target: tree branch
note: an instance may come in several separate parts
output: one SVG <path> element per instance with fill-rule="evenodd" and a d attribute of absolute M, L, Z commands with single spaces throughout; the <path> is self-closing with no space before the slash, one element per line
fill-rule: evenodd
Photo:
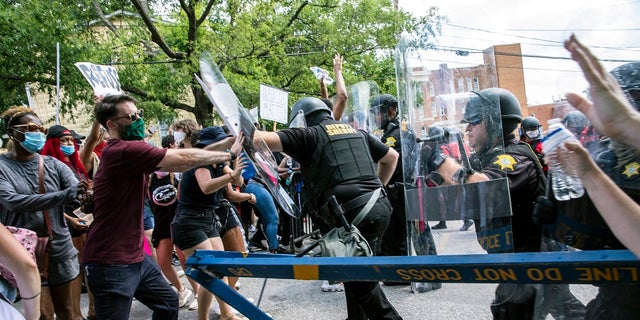
<path fill-rule="evenodd" d="M 106 27 L 114 33 L 117 33 L 117 29 L 109 20 L 104 14 L 97 0 L 93 0 L 92 3 L 95 10 L 100 20 L 104 23 Z"/>
<path fill-rule="evenodd" d="M 140 15 L 144 23 L 147 27 L 151 34 L 151 40 L 159 46 L 167 56 L 176 59 L 184 59 L 185 55 L 179 52 L 175 52 L 165 43 L 156 27 L 154 25 L 145 8 L 141 5 L 139 0 L 131 0 L 134 6 Z"/>
<path fill-rule="evenodd" d="M 205 21 L 211 10 L 213 6 L 216 2 L 215 0 L 209 0 L 201 16 L 197 21 L 196 25 L 196 29 Z"/>
<path fill-rule="evenodd" d="M 141 89 L 133 87 L 122 85 L 122 90 L 135 94 L 146 99 L 153 100 L 158 100 L 165 105 L 174 109 L 179 109 L 184 110 L 191 113 L 196 113 L 196 108 L 186 104 L 174 101 L 164 99 L 156 97 Z"/>

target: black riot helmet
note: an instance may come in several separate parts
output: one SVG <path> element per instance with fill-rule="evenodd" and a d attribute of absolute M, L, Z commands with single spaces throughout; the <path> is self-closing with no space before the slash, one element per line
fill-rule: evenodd
<path fill-rule="evenodd" d="M 536 117 L 532 116 L 529 116 L 522 120 L 521 126 L 523 130 L 532 129 L 538 129 L 541 125 L 539 121 Z"/>
<path fill-rule="evenodd" d="M 435 125 L 433 125 L 429 127 L 428 134 L 428 141 L 441 142 L 445 141 L 445 131 L 441 126 Z"/>
<path fill-rule="evenodd" d="M 374 97 L 370 103 L 370 107 L 372 112 L 381 112 L 386 113 L 389 107 L 393 107 L 398 108 L 398 103 L 397 99 L 393 96 L 389 94 L 382 94 Z"/>
<path fill-rule="evenodd" d="M 576 137 L 580 137 L 584 128 L 587 126 L 587 119 L 585 115 L 581 112 L 577 110 L 572 110 L 565 114 L 562 120 L 563 125 L 573 133 Z"/>
<path fill-rule="evenodd" d="M 640 110 L 640 62 L 632 62 L 617 67 L 612 70 L 611 73 L 616 79 L 624 93 L 625 93 L 628 99 L 636 110 Z"/>
<path fill-rule="evenodd" d="M 331 109 L 321 99 L 313 97 L 306 97 L 299 100 L 293 105 L 290 117 L 290 127 L 298 115 L 303 115 L 307 126 L 314 126 L 320 123 L 323 119 L 327 118 L 331 118 Z"/>
<path fill-rule="evenodd" d="M 494 113 L 499 110 L 502 127 L 502 136 L 506 135 L 514 131 L 522 120 L 522 115 L 520 105 L 516 97 L 510 91 L 500 88 L 489 88 L 477 92 L 471 91 L 476 95 L 471 97 L 467 104 L 463 118 L 460 122 L 465 123 L 476 123 L 480 121 L 485 121 L 487 129 L 490 134 L 498 128 L 497 120 Z"/>
<path fill-rule="evenodd" d="M 397 99 L 393 96 L 389 94 L 381 94 L 374 97 L 371 101 L 369 110 L 375 123 L 377 127 L 384 130 L 391 119 L 388 118 L 387 110 L 391 107 L 398 109 L 398 103 Z"/>

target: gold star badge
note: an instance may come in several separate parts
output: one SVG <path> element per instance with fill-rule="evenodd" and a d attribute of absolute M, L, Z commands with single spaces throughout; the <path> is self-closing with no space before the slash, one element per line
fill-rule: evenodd
<path fill-rule="evenodd" d="M 639 174 L 640 164 L 637 162 L 633 162 L 631 163 L 626 165 L 623 172 L 621 173 L 624 175 L 628 178 L 630 178 L 634 176 Z"/>
<path fill-rule="evenodd" d="M 512 156 L 505 154 L 502 155 L 499 155 L 494 163 L 495 164 L 499 166 L 500 166 L 501 170 L 509 169 L 513 171 L 514 170 L 514 166 L 517 162 Z"/>
<path fill-rule="evenodd" d="M 395 147 L 396 143 L 396 139 L 392 136 L 391 136 L 386 139 L 386 143 L 385 144 L 390 147 Z"/>

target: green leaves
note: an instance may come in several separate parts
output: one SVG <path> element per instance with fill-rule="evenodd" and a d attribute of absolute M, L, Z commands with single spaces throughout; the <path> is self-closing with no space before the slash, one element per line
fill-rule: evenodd
<path fill-rule="evenodd" d="M 343 71 L 347 84 L 365 80 L 375 80 L 385 92 L 395 93 L 395 74 L 392 54 L 401 33 L 419 31 L 423 34 L 422 41 L 430 42 L 440 18 L 435 10 L 429 11 L 428 16 L 417 19 L 402 11 L 395 11 L 389 0 L 281 0 L 183 1 L 184 8 L 176 1 L 152 1 L 149 10 L 135 10 L 143 3 L 138 0 L 113 2 L 108 0 L 52 1 L 25 0 L 0 3 L 0 10 L 0 81 L 0 90 L 8 94 L 0 96 L 0 109 L 25 101 L 24 83 L 28 81 L 52 85 L 55 79 L 55 43 L 61 44 L 61 81 L 64 93 L 63 109 L 71 114 L 88 110 L 74 110 L 80 102 L 91 102 L 92 90 L 72 64 L 82 61 L 116 65 L 123 88 L 136 97 L 147 113 L 146 118 L 168 120 L 180 109 L 193 112 L 200 124 L 215 118 L 213 108 L 202 96 L 202 91 L 192 75 L 199 72 L 198 58 L 203 50 L 210 52 L 243 105 L 250 109 L 259 105 L 259 84 L 265 84 L 290 91 L 290 104 L 305 95 L 320 95 L 320 87 L 308 67 L 319 66 L 331 71 L 334 53 L 340 53 L 345 59 Z M 104 20 L 115 28 L 115 32 L 105 25 Z M 335 87 L 329 86 L 330 95 L 335 92 Z M 201 17 L 208 7 L 207 17 Z M 181 55 L 171 57 L 169 52 Z"/>

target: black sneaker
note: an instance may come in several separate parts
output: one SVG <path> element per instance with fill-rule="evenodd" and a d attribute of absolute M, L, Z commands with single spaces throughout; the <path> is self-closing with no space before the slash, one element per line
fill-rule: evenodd
<path fill-rule="evenodd" d="M 249 244 L 249 250 L 252 252 L 264 250 L 266 250 L 269 248 L 262 242 L 264 241 L 256 241 L 252 239 L 251 239 L 248 244 Z M 253 249 L 255 250 L 252 250 Z"/>
<path fill-rule="evenodd" d="M 447 226 L 445 221 L 440 221 L 439 223 L 431 227 L 431 228 L 435 230 L 442 229 L 447 229 Z"/>
<path fill-rule="evenodd" d="M 464 224 L 463 225 L 459 230 L 462 231 L 466 231 L 474 224 L 473 220 L 465 220 Z"/>

